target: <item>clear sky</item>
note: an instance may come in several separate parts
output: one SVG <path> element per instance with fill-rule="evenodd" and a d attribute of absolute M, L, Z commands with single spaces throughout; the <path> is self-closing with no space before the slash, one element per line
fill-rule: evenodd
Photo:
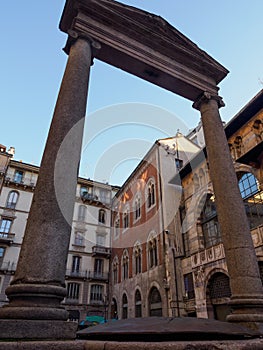
<path fill-rule="evenodd" d="M 62 50 L 66 41 L 66 35 L 59 31 L 58 27 L 65 0 L 28 1 L 14 0 L 1 3 L 1 54 L 0 58 L 1 96 L 0 110 L 1 118 L 0 143 L 16 149 L 15 159 L 39 165 L 67 59 L 66 55 Z M 174 135 L 178 128 L 184 133 L 196 126 L 200 118 L 199 113 L 192 108 L 191 102 L 96 60 L 91 73 L 80 175 L 98 180 L 120 185 L 127 177 L 141 157 L 145 154 L 156 139 Z M 229 121 L 263 86 L 263 57 L 262 32 L 263 0 L 223 0 L 219 2 L 208 0 L 122 0 L 123 3 L 137 7 L 161 16 L 228 69 L 230 73 L 220 84 L 220 94 L 223 98 L 226 106 L 220 110 L 222 120 Z"/>

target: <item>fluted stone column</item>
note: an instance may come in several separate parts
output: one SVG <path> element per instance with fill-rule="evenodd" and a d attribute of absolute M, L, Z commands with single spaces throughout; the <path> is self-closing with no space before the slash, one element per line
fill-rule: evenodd
<path fill-rule="evenodd" d="M 231 290 L 232 294 L 230 304 L 233 313 L 226 319 L 231 322 L 237 322 L 254 329 L 258 329 L 263 331 L 263 290 L 259 272 L 257 260 L 243 201 L 241 197 L 236 174 L 230 154 L 226 137 L 219 113 L 219 107 L 225 105 L 219 96 L 211 96 L 207 93 L 205 93 L 193 106 L 200 110 L 204 132 L 208 157 L 209 169 L 216 199 L 216 204 L 225 253 L 230 279 Z"/>
<path fill-rule="evenodd" d="M 30 338 L 67 339 L 75 337 L 76 325 L 72 322 L 66 322 L 69 313 L 60 304 L 66 295 L 65 280 L 66 263 L 70 238 L 74 206 L 83 132 L 84 120 L 86 109 L 89 76 L 92 59 L 91 44 L 89 40 L 76 36 L 69 40 L 70 46 L 68 60 L 58 97 L 41 164 L 38 179 L 26 228 L 15 277 L 6 291 L 10 304 L 0 309 L 0 338 Z"/>

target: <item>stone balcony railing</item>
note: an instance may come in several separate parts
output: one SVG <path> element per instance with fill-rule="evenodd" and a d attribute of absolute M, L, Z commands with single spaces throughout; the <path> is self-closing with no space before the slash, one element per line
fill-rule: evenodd
<path fill-rule="evenodd" d="M 219 244 L 211 247 L 192 255 L 191 257 L 191 261 L 192 267 L 193 268 L 218 260 L 223 259 L 225 256 L 224 248 L 222 243 Z"/>

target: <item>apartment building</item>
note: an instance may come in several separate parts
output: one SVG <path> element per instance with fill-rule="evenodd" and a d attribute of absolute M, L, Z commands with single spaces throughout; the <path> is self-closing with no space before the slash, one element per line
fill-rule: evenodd
<path fill-rule="evenodd" d="M 88 315 L 106 317 L 105 313 L 108 303 L 109 270 L 110 246 L 110 229 L 111 201 L 118 188 L 102 183 L 82 178 L 78 178 L 71 237 L 68 255 L 66 277 L 67 297 L 62 301 L 69 313 L 71 319 L 78 320 L 84 319 Z M 7 153 L 5 148 L 1 148 L 0 156 L 2 169 L 0 173 L 1 188 L 0 203 L 0 306 L 8 302 L 4 291 L 11 281 L 15 271 L 24 234 L 28 215 L 37 181 L 39 167 L 11 159 L 12 154 Z"/>

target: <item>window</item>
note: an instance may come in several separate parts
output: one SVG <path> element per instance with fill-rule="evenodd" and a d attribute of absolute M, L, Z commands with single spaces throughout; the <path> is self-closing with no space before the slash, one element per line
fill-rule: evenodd
<path fill-rule="evenodd" d="M 0 229 L 0 233 L 2 234 L 9 233 L 10 231 L 10 229 L 12 224 L 12 220 L 8 219 L 2 219 L 0 225 L 1 223 Z"/>
<path fill-rule="evenodd" d="M 103 286 L 101 285 L 93 285 L 91 286 L 90 297 L 90 302 L 93 303 L 102 303 L 103 299 Z"/>
<path fill-rule="evenodd" d="M 78 220 L 81 221 L 85 221 L 86 216 L 86 212 L 87 208 L 83 205 L 80 205 L 78 208 Z"/>
<path fill-rule="evenodd" d="M 155 204 L 155 186 L 153 180 L 150 180 L 147 187 L 147 207 L 150 208 Z"/>
<path fill-rule="evenodd" d="M 117 284 L 118 282 L 118 259 L 119 258 L 115 257 L 113 263 L 113 284 Z"/>
<path fill-rule="evenodd" d="M 135 317 L 137 318 L 142 317 L 142 307 L 141 298 L 141 294 L 139 290 L 136 290 L 135 295 Z"/>
<path fill-rule="evenodd" d="M 218 222 L 216 208 L 214 196 L 211 195 L 211 194 L 207 195 L 207 196 L 203 211 L 202 211 L 200 219 L 201 219 L 201 223 L 204 240 L 204 244 L 206 248 L 210 247 L 217 244 L 221 242 L 221 237 L 219 224 Z"/>
<path fill-rule="evenodd" d="M 5 248 L 4 247 L 0 247 L 0 264 L 2 264 L 5 252 Z"/>
<path fill-rule="evenodd" d="M 101 234 L 97 234 L 96 237 L 96 245 L 101 246 L 105 247 L 103 246 L 105 246 L 105 242 L 106 240 L 105 235 Z"/>
<path fill-rule="evenodd" d="M 257 180 L 255 176 L 251 173 L 242 173 L 237 176 L 240 177 L 239 183 L 239 187 L 241 195 L 243 199 L 247 216 L 249 220 L 250 225 L 250 229 L 256 228 L 257 226 L 262 225 L 263 219 L 263 191 L 259 189 L 259 185 Z"/>
<path fill-rule="evenodd" d="M 124 251 L 122 259 L 122 263 L 123 275 L 123 280 L 128 279 L 129 277 L 128 272 L 129 274 L 129 258 L 127 250 L 125 251 Z"/>
<path fill-rule="evenodd" d="M 79 299 L 79 295 L 80 285 L 77 283 L 68 283 L 67 286 L 67 299 L 72 299 L 77 300 Z"/>
<path fill-rule="evenodd" d="M 19 183 L 23 183 L 22 179 L 23 181 L 24 172 L 22 171 L 16 170 L 14 174 L 14 182 Z"/>
<path fill-rule="evenodd" d="M 142 254 L 140 246 L 137 245 L 134 250 L 134 256 L 135 274 L 138 274 L 142 272 L 142 266 L 141 268 L 142 262 Z"/>
<path fill-rule="evenodd" d="M 124 229 L 128 228 L 129 226 L 129 213 L 128 209 L 126 209 L 123 214 L 123 225 Z"/>
<path fill-rule="evenodd" d="M 80 269 L 80 263 L 81 257 L 79 256 L 73 256 L 72 259 L 72 267 L 71 272 L 74 273 L 79 273 Z"/>
<path fill-rule="evenodd" d="M 189 274 L 184 275 L 185 295 L 186 300 L 187 299 L 191 299 L 195 298 L 194 284 L 193 277 L 192 273 L 187 273 Z"/>
<path fill-rule="evenodd" d="M 76 232 L 75 234 L 74 245 L 80 246 L 84 246 L 84 237 L 83 233 L 79 232 Z"/>
<path fill-rule="evenodd" d="M 128 317 L 128 304 L 127 295 L 125 294 L 123 294 L 122 301 L 122 319 L 127 319 Z"/>
<path fill-rule="evenodd" d="M 141 216 L 141 198 L 137 195 L 134 202 L 134 220 L 138 220 Z"/>
<path fill-rule="evenodd" d="M 94 273 L 95 277 L 101 277 L 103 273 L 103 259 L 95 259 L 94 266 Z"/>
<path fill-rule="evenodd" d="M 106 214 L 105 210 L 101 209 L 99 211 L 98 219 L 99 223 L 105 224 L 106 220 Z"/>
<path fill-rule="evenodd" d="M 148 243 L 149 262 L 149 267 L 151 268 L 157 266 L 157 242 L 155 238 L 153 239 L 151 239 Z"/>
<path fill-rule="evenodd" d="M 118 237 L 119 236 L 120 226 L 120 219 L 118 215 L 116 219 L 115 218 L 114 227 L 114 237 Z"/>
<path fill-rule="evenodd" d="M 15 209 L 17 203 L 18 197 L 18 192 L 14 191 L 10 191 L 12 192 L 9 192 L 6 205 L 6 208 Z"/>

